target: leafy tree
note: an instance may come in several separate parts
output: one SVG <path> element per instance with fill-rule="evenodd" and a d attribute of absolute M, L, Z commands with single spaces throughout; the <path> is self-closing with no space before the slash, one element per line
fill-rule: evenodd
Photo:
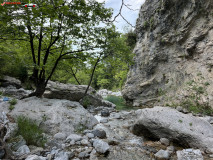
<path fill-rule="evenodd" d="M 11 76 L 19 78 L 22 82 L 25 82 L 27 80 L 28 72 L 27 66 L 26 64 L 28 60 L 28 57 L 21 53 L 26 49 L 23 45 L 19 43 L 17 44 L 11 41 L 7 41 L 0 44 L 0 76 L 2 76 L 6 74 Z M 19 53 L 21 54 L 18 54 Z"/>
<path fill-rule="evenodd" d="M 30 96 L 37 96 L 39 97 L 43 95 L 46 86 L 58 66 L 59 62 L 63 62 L 69 59 L 80 59 L 84 61 L 89 58 L 92 59 L 95 57 L 103 58 L 103 54 L 99 54 L 98 56 L 93 56 L 100 53 L 96 48 L 103 48 L 106 44 L 109 37 L 114 30 L 108 22 L 112 14 L 111 10 L 104 8 L 103 3 L 99 3 L 93 0 L 73 0 L 68 2 L 64 0 L 53 0 L 49 1 L 41 0 L 37 2 L 37 7 L 33 8 L 28 8 L 28 7 L 20 9 L 17 5 L 10 8 L 6 7 L 3 7 L 0 12 L 1 16 L 0 25 L 1 32 L 0 37 L 1 40 L 11 40 L 19 42 L 27 42 L 27 45 L 30 47 L 31 57 L 33 63 L 32 67 L 33 69 L 31 78 L 36 86 L 36 91 Z M 25 0 L 26 4 L 29 1 Z"/>
<path fill-rule="evenodd" d="M 97 71 L 97 85 L 101 88 L 105 88 L 109 89 L 120 88 L 122 87 L 126 79 L 127 74 L 130 66 L 131 66 L 133 62 L 132 61 L 133 56 L 132 51 L 132 47 L 127 45 L 127 38 L 128 38 L 126 34 L 122 34 L 116 38 L 110 40 L 110 41 L 107 48 L 105 48 L 105 52 L 111 53 L 110 54 L 110 56 L 106 57 L 103 61 L 100 68 Z"/>

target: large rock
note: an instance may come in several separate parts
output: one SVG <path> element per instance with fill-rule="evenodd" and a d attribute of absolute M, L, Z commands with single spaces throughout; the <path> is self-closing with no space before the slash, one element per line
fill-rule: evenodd
<path fill-rule="evenodd" d="M 15 78 L 7 76 L 5 76 L 1 79 L 0 80 L 0 86 L 3 87 L 13 86 L 17 88 L 18 89 L 22 87 L 21 85 L 21 81 Z"/>
<path fill-rule="evenodd" d="M 20 99 L 27 96 L 31 93 L 33 92 L 30 90 L 26 90 L 22 88 L 17 89 L 15 86 L 10 85 L 10 86 L 7 87 L 2 89 L 2 90 L 6 96 L 7 95 L 8 95 L 18 99 Z"/>
<path fill-rule="evenodd" d="M 73 134 L 69 135 L 66 139 L 66 141 L 73 141 L 71 140 L 78 141 L 79 141 L 83 138 L 79 135 L 76 134 Z"/>
<path fill-rule="evenodd" d="M 181 113 L 174 109 L 165 107 L 155 107 L 151 109 L 144 109 L 137 111 L 139 120 L 134 124 L 133 129 L 133 133 L 137 135 L 142 135 L 146 137 L 154 139 L 167 138 L 172 141 L 180 144 L 184 146 L 188 146 L 194 148 L 198 148 L 204 151 L 213 151 L 213 126 L 208 122 L 199 118 L 195 117 L 191 115 Z"/>
<path fill-rule="evenodd" d="M 97 139 L 95 139 L 93 143 L 93 145 L 97 152 L 104 154 L 105 153 L 110 150 L 108 149 L 110 148 L 108 144 L 108 143 L 105 142 L 101 140 Z"/>
<path fill-rule="evenodd" d="M 67 136 L 77 130 L 81 127 L 92 129 L 93 126 L 99 122 L 94 117 L 94 116 L 89 113 L 86 109 L 77 102 L 67 101 L 69 100 L 48 99 L 44 98 L 42 99 L 35 97 L 30 97 L 32 98 L 27 98 L 23 100 L 19 100 L 14 109 L 9 113 L 12 117 L 16 118 L 19 116 L 24 116 L 36 121 L 46 132 L 52 134 L 50 135 L 55 135 L 55 134 L 60 132 L 65 134 Z M 8 106 L 4 103 L 0 103 L 0 111 L 8 111 Z"/>
<path fill-rule="evenodd" d="M 35 155 L 30 155 L 24 160 L 46 160 L 46 158 L 41 156 Z"/>
<path fill-rule="evenodd" d="M 28 146 L 26 145 L 21 146 L 18 150 L 17 150 L 15 154 L 19 156 L 22 155 L 30 153 L 30 150 Z"/>
<path fill-rule="evenodd" d="M 55 82 L 49 81 L 48 86 L 47 84 L 46 90 L 44 94 L 44 97 L 54 99 L 64 99 L 72 101 L 77 101 L 79 102 L 86 107 L 90 106 L 94 106 L 96 107 L 100 106 L 115 107 L 115 105 L 107 101 L 104 101 L 101 96 L 97 95 L 95 90 L 91 87 L 90 87 L 88 91 L 88 94 L 85 98 L 84 95 L 85 91 L 87 87 L 87 85 L 78 85 L 66 84 Z"/>
<path fill-rule="evenodd" d="M 200 150 L 189 149 L 185 149 L 181 151 L 177 151 L 177 160 L 203 160 L 203 158 L 202 154 Z"/>
<path fill-rule="evenodd" d="M 169 159 L 170 156 L 169 151 L 163 150 L 159 150 L 155 155 L 156 158 L 161 159 Z"/>
<path fill-rule="evenodd" d="M 193 80 L 202 84 L 207 84 L 205 87 L 208 94 L 204 100 L 208 103 L 208 100 L 213 107 L 213 26 L 213 14 L 212 16 L 213 6 L 212 0 L 199 1 L 197 0 L 146 0 L 140 10 L 139 17 L 136 24 L 136 28 L 135 32 L 137 37 L 137 42 L 134 51 L 135 55 L 134 60 L 134 64 L 131 66 L 125 86 L 122 92 L 125 99 L 131 104 L 135 106 L 153 106 L 153 104 L 159 103 L 157 97 L 165 95 L 170 96 L 174 101 L 181 102 L 185 95 L 190 95 L 185 86 L 186 82 Z M 168 99 L 164 98 L 161 103 L 167 103 Z"/>

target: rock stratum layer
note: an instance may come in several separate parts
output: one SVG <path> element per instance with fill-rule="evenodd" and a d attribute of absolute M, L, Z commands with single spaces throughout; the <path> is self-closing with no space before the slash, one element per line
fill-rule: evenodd
<path fill-rule="evenodd" d="M 174 99 L 180 100 L 187 95 L 186 83 L 193 80 L 196 85 L 205 84 L 205 89 L 208 95 L 203 99 L 213 105 L 213 51 L 213 2 L 210 0 L 200 1 L 202 0 L 146 0 L 140 11 L 136 26 L 137 43 L 134 50 L 135 55 L 134 60 L 134 64 L 130 69 L 125 87 L 122 92 L 125 99 L 134 106 L 153 105 L 159 102 L 158 97 L 166 93 L 172 97 L 177 94 L 179 96 Z"/>

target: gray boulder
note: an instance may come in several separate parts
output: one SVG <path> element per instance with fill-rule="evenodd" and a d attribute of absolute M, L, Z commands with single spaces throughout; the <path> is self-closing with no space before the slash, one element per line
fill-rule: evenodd
<path fill-rule="evenodd" d="M 11 86 L 9 86 L 6 88 L 5 89 L 4 94 L 9 95 L 15 98 L 20 99 L 24 97 L 25 97 L 31 93 L 33 92 L 30 90 L 25 90 L 22 88 L 17 89 L 16 87 L 9 85 Z"/>
<path fill-rule="evenodd" d="M 134 124 L 133 129 L 133 133 L 137 135 L 142 135 L 149 138 L 159 139 L 160 138 L 166 138 L 170 140 L 180 144 L 184 146 L 189 146 L 193 148 L 198 148 L 204 151 L 211 152 L 213 147 L 213 126 L 206 121 L 191 115 L 184 114 L 174 109 L 166 107 L 155 107 L 150 109 L 144 109 L 137 111 L 137 115 L 139 120 Z"/>
<path fill-rule="evenodd" d="M 15 140 L 12 139 L 12 142 L 8 144 L 11 148 L 12 150 L 16 151 L 22 146 L 26 145 L 26 140 L 25 142 L 24 138 L 20 135 L 14 138 Z"/>
<path fill-rule="evenodd" d="M 89 89 L 88 94 L 85 98 L 84 95 L 85 91 L 87 87 L 87 85 L 80 85 L 66 84 L 55 82 L 49 81 L 49 82 L 46 88 L 44 95 L 45 98 L 56 99 L 64 99 L 72 101 L 77 101 L 79 102 L 86 107 L 90 106 L 94 106 L 96 107 L 100 106 L 115 107 L 115 105 L 107 101 L 104 101 L 101 96 L 97 95 L 95 90 L 91 87 Z"/>
<path fill-rule="evenodd" d="M 55 160 L 69 160 L 69 156 L 70 157 L 68 152 L 61 151 L 55 155 Z"/>
<path fill-rule="evenodd" d="M 160 140 L 161 144 L 168 146 L 169 146 L 170 142 L 167 138 L 161 138 Z"/>
<path fill-rule="evenodd" d="M 58 140 L 65 140 L 66 139 L 66 135 L 63 133 L 58 133 L 54 135 L 54 138 Z"/>
<path fill-rule="evenodd" d="M 93 143 L 93 145 L 97 152 L 104 154 L 105 153 L 109 150 L 110 147 L 109 147 L 108 143 L 105 142 L 101 140 L 97 139 L 95 139 Z"/>
<path fill-rule="evenodd" d="M 1 79 L 0 80 L 0 86 L 3 87 L 13 86 L 18 89 L 22 87 L 21 85 L 21 81 L 15 78 L 7 76 L 5 76 Z"/>
<path fill-rule="evenodd" d="M 92 133 L 94 136 L 102 139 L 106 138 L 106 132 L 104 130 L 100 130 L 96 129 L 97 130 L 93 130 Z"/>
<path fill-rule="evenodd" d="M 41 156 L 35 155 L 30 155 L 24 160 L 46 160 L 46 158 Z"/>
<path fill-rule="evenodd" d="M 94 134 L 90 133 L 88 133 L 85 135 L 89 138 L 94 138 Z"/>
<path fill-rule="evenodd" d="M 159 150 L 155 155 L 156 158 L 161 159 L 169 159 L 170 155 L 169 151 L 165 150 Z"/>
<path fill-rule="evenodd" d="M 92 129 L 94 125 L 96 125 L 98 122 L 94 116 L 87 111 L 84 107 L 77 102 L 67 101 L 69 100 L 48 99 L 44 98 L 42 99 L 35 97 L 31 97 L 23 100 L 19 100 L 14 109 L 10 112 L 10 116 L 14 118 L 16 118 L 19 116 L 24 116 L 29 118 L 33 120 L 44 129 L 44 131 L 53 136 L 57 133 L 61 132 L 67 136 L 74 132 L 74 131 L 78 130 L 79 126 L 84 126 L 84 128 L 87 128 Z M 0 103 L 0 111 L 5 110 L 6 105 L 2 105 L 5 103 Z"/>
<path fill-rule="evenodd" d="M 102 117 L 106 117 L 110 116 L 110 114 L 109 110 L 105 110 L 107 109 L 101 111 L 101 115 Z"/>
<path fill-rule="evenodd" d="M 190 149 L 185 149 L 181 151 L 177 151 L 177 159 L 180 160 L 203 160 L 203 157 L 201 151 L 197 149 L 198 150 Z"/>
<path fill-rule="evenodd" d="M 30 153 L 30 150 L 28 146 L 26 145 L 24 145 L 20 147 L 15 153 L 15 154 L 19 156 Z"/>
<path fill-rule="evenodd" d="M 72 134 L 68 136 L 66 140 L 67 141 L 73 141 L 71 140 L 75 141 L 79 141 L 83 138 L 79 135 L 76 134 Z"/>

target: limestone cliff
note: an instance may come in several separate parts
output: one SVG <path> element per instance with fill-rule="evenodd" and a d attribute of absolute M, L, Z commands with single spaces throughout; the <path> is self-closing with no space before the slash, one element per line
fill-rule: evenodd
<path fill-rule="evenodd" d="M 203 90 L 199 100 L 208 101 L 211 106 L 213 106 L 213 0 L 146 0 L 140 10 L 139 17 L 136 26 L 137 43 L 134 51 L 135 55 L 134 60 L 134 64 L 130 69 L 128 76 L 127 81 L 123 90 L 123 94 L 125 99 L 134 106 L 141 106 L 145 105 L 150 106 L 158 103 L 165 104 L 166 102 L 179 101 L 191 94 L 190 90 L 194 87 Z M 192 88 L 187 88 L 189 84 Z"/>

